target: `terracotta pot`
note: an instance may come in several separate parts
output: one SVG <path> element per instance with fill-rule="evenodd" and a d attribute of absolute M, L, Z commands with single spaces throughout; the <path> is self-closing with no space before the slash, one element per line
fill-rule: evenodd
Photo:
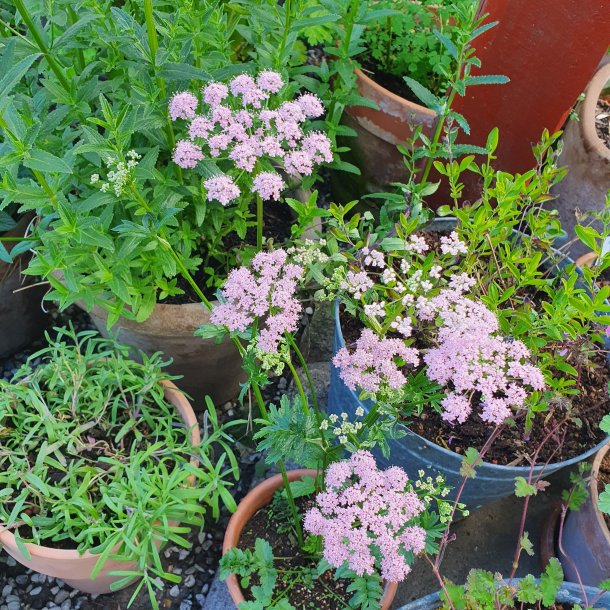
<path fill-rule="evenodd" d="M 275 492 L 283 486 L 282 476 L 278 474 L 267 479 L 252 489 L 239 504 L 237 509 L 230 519 L 225 535 L 223 545 L 223 555 L 230 549 L 238 546 L 241 533 L 248 522 L 258 510 L 270 503 Z M 240 585 L 236 576 L 232 574 L 225 580 L 232 599 L 236 606 L 245 601 Z M 389 610 L 396 593 L 398 583 L 387 583 L 381 601 L 380 610 Z M 301 479 L 306 476 L 316 476 L 316 471 L 308 469 L 299 469 L 288 472 L 288 478 L 290 482 Z"/>
<path fill-rule="evenodd" d="M 600 467 L 602 462 L 610 450 L 610 443 L 598 451 L 593 461 L 590 481 L 588 487 L 589 495 L 579 510 L 569 512 L 563 528 L 562 546 L 569 559 L 559 552 L 558 556 L 562 564 L 566 578 L 576 582 L 579 575 L 585 585 L 596 586 L 610 575 L 610 534 L 604 518 L 598 507 L 598 490 L 597 486 Z"/>
<path fill-rule="evenodd" d="M 216 405 L 220 405 L 236 397 L 239 392 L 239 385 L 246 377 L 242 367 L 242 360 L 237 349 L 232 341 L 228 339 L 217 345 L 213 339 L 204 339 L 194 336 L 195 330 L 201 325 L 209 322 L 210 313 L 199 303 L 173 305 L 158 303 L 149 319 L 141 323 L 123 318 L 108 332 L 107 327 L 107 313 L 97 306 L 89 313 L 94 324 L 103 336 L 115 336 L 120 342 L 139 349 L 149 355 L 161 351 L 167 358 L 171 358 L 172 362 L 166 370 L 171 374 L 184 376 L 179 380 L 180 388 L 192 398 L 195 408 L 202 407 L 204 403 L 204 395 L 209 394 Z"/>
<path fill-rule="evenodd" d="M 595 262 L 597 257 L 594 252 L 590 252 L 583 255 L 576 260 L 576 264 L 580 267 L 589 267 L 593 266 Z"/>
<path fill-rule="evenodd" d="M 109 572 L 137 570 L 137 561 L 125 562 L 113 560 L 108 560 L 95 580 L 90 579 L 90 575 L 100 555 L 85 552 L 81 556 L 77 550 L 66 550 L 47 547 L 29 543 L 26 546 L 32 558 L 28 560 L 18 549 L 13 533 L 9 530 L 0 526 L 0 544 L 13 558 L 26 567 L 42 574 L 61 579 L 69 585 L 81 591 L 93 594 L 111 593 L 110 585 L 124 577 L 118 576 L 110 576 Z M 162 381 L 165 388 L 165 398 L 175 406 L 186 427 L 191 429 L 190 439 L 193 446 L 199 445 L 201 438 L 195 414 L 189 402 L 173 383 L 166 381 Z M 194 458 L 190 464 L 196 468 L 199 462 Z M 193 476 L 190 481 L 194 485 L 195 480 Z"/>
<path fill-rule="evenodd" d="M 25 266 L 29 257 L 25 254 L 20 256 L 10 265 L 0 261 L 0 358 L 6 357 L 27 346 L 40 337 L 50 321 L 50 317 L 42 310 L 42 300 L 47 286 L 31 286 L 35 283 L 32 278 L 21 274 L 21 268 Z M 5 234 L 6 237 L 19 237 L 23 236 L 30 218 L 23 218 L 15 228 Z M 5 242 L 6 249 L 10 252 L 13 242 Z"/>
<path fill-rule="evenodd" d="M 595 111 L 597 102 L 606 83 L 610 82 L 610 62 L 600 67 L 586 89 L 585 98 L 578 108 L 579 121 L 568 121 L 563 137 L 563 151 L 558 161 L 559 165 L 566 167 L 568 171 L 564 180 L 554 187 L 553 192 L 558 198 L 555 205 L 559 212 L 562 224 L 567 231 L 570 238 L 574 237 L 573 229 L 576 223 L 576 211 L 596 210 L 601 211 L 605 206 L 605 199 L 610 187 L 610 150 L 598 136 L 595 127 Z M 572 249 L 572 254 L 578 257 L 587 251 L 586 245 L 576 242 Z"/>
<path fill-rule="evenodd" d="M 358 93 L 376 104 L 378 109 L 360 106 L 350 106 L 346 108 L 345 123 L 357 132 L 356 138 L 347 138 L 345 142 L 352 150 L 345 158 L 358 166 L 361 172 L 361 176 L 351 175 L 349 181 L 345 181 L 345 174 L 338 174 L 332 188 L 337 191 L 338 198 L 346 201 L 361 197 L 363 193 L 372 193 L 386 190 L 392 182 L 405 182 L 408 177 L 402 155 L 397 149 L 398 144 L 403 144 L 413 136 L 413 126 L 421 125 L 425 134 L 431 137 L 437 121 L 437 114 L 430 109 L 401 97 L 378 84 L 361 70 L 356 69 Z"/>

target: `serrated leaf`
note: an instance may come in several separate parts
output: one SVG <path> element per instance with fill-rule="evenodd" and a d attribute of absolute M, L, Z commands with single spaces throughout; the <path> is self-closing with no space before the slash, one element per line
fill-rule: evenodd
<path fill-rule="evenodd" d="M 464 477 L 472 478 L 476 478 L 476 473 L 475 469 L 473 465 L 479 457 L 479 452 L 475 448 L 470 447 L 466 451 L 463 457 L 462 462 L 460 469 L 460 475 Z"/>
<path fill-rule="evenodd" d="M 501 75 L 479 75 L 477 76 L 471 76 L 467 78 L 465 82 L 467 86 L 494 85 L 505 84 L 511 81 L 507 76 Z"/>
<path fill-rule="evenodd" d="M 429 108 L 435 110 L 439 108 L 440 102 L 438 98 L 428 89 L 415 80 L 405 75 L 404 80 L 409 87 L 422 103 Z"/>
<path fill-rule="evenodd" d="M 529 532 L 524 532 L 521 538 L 520 543 L 523 550 L 530 556 L 534 556 L 534 549 L 533 544 L 529 537 Z"/>
<path fill-rule="evenodd" d="M 545 570 L 540 579 L 540 587 L 542 595 L 542 603 L 546 606 L 550 607 L 555 603 L 558 591 L 563 582 L 564 576 L 561 564 L 557 558 L 551 557 Z"/>
<path fill-rule="evenodd" d="M 527 574 L 518 584 L 516 597 L 520 602 L 532 604 L 535 603 L 541 599 L 542 595 L 540 588 L 531 574 Z"/>
<path fill-rule="evenodd" d="M 536 495 L 537 491 L 535 486 L 528 483 L 524 477 L 515 477 L 515 495 L 518 497 L 524 497 Z"/>
<path fill-rule="evenodd" d="M 604 491 L 599 494 L 598 501 L 598 507 L 600 511 L 606 514 L 610 515 L 610 484 L 606 484 Z"/>

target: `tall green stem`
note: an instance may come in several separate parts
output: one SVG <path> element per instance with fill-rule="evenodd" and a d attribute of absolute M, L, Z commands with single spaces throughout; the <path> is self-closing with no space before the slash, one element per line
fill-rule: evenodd
<path fill-rule="evenodd" d="M 156 58 L 158 50 L 158 40 L 154 18 L 153 4 L 153 0 L 144 0 L 144 11 L 148 42 L 150 54 L 151 66 L 155 76 L 160 95 L 165 103 L 167 100 L 167 92 L 164 80 L 157 75 Z M 175 146 L 176 141 L 172 123 L 168 114 L 165 128 L 168 147 L 173 150 Z M 174 164 L 177 178 L 179 183 L 183 184 L 183 177 L 181 168 L 176 164 Z"/>
<path fill-rule="evenodd" d="M 314 384 L 309 369 L 302 353 L 292 335 L 286 332 L 286 337 L 288 342 L 294 351 L 305 374 L 310 392 L 312 397 L 313 406 L 317 413 L 319 413 L 319 406 Z"/>
<path fill-rule="evenodd" d="M 292 25 L 292 19 L 293 15 L 292 6 L 292 0 L 285 0 L 284 5 L 285 17 L 283 33 L 280 45 L 279 45 L 277 54 L 276 55 L 276 67 L 280 66 L 284 63 L 282 57 L 284 53 L 289 32 Z"/>
<path fill-rule="evenodd" d="M 262 197 L 258 194 L 256 195 L 257 209 L 257 250 L 259 253 L 262 249 L 263 243 L 263 214 L 264 210 Z"/>
<path fill-rule="evenodd" d="M 51 69 L 55 74 L 63 88 L 70 94 L 70 85 L 64 73 L 61 65 L 49 51 L 42 34 L 34 22 L 25 5 L 23 0 L 14 0 L 17 9 L 41 52 L 44 56 Z"/>
<path fill-rule="evenodd" d="M 308 401 L 304 391 L 304 389 L 296 370 L 294 366 L 290 360 L 287 360 L 287 364 L 290 370 L 296 385 L 299 394 L 301 399 L 303 409 L 306 415 L 309 415 Z"/>
<path fill-rule="evenodd" d="M 303 544 L 303 534 L 302 527 L 293 494 L 292 493 L 285 466 L 283 460 L 279 460 L 278 465 L 286 491 L 287 499 L 292 514 L 294 526 L 300 548 Z M 268 420 L 268 413 L 259 387 L 256 383 L 252 383 L 254 394 L 260 411 L 264 418 Z"/>
<path fill-rule="evenodd" d="M 76 63 L 79 70 L 79 74 L 82 73 L 86 66 L 85 61 L 83 50 L 79 47 L 76 51 Z M 78 16 L 72 7 L 68 3 L 67 7 L 67 11 L 69 16 L 70 22 L 73 26 L 78 20 Z"/>

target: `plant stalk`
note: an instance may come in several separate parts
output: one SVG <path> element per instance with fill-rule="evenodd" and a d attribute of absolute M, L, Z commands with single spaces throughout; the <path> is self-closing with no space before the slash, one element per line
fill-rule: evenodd
<path fill-rule="evenodd" d="M 263 241 L 263 214 L 264 210 L 263 201 L 261 196 L 257 194 L 256 196 L 257 208 L 257 250 L 258 252 L 262 251 Z"/>

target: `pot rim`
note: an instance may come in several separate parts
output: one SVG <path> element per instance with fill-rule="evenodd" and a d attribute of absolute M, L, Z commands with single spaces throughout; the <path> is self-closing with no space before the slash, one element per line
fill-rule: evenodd
<path fill-rule="evenodd" d="M 243 529 L 257 511 L 268 504 L 276 490 L 283 486 L 283 479 L 281 474 L 277 474 L 266 479 L 254 487 L 240 502 L 235 513 L 231 517 L 226 530 L 223 542 L 223 556 L 230 549 L 237 546 Z M 231 573 L 225 581 L 230 595 L 236 607 L 245 600 L 236 575 Z M 388 607 L 395 596 L 398 585 L 398 582 L 387 582 L 381 602 L 381 608 Z M 311 469 L 296 469 L 287 472 L 288 481 L 292 482 L 307 476 L 317 477 L 318 471 Z"/>
<path fill-rule="evenodd" d="M 602 514 L 599 508 L 599 503 L 598 482 L 599 470 L 604 459 L 610 450 L 610 440 L 597 453 L 593 461 L 591 477 L 589 484 L 592 504 L 595 514 L 595 516 L 602 531 L 607 545 L 610 546 L 610 531 Z"/>
<path fill-rule="evenodd" d="M 392 92 L 375 81 L 359 68 L 355 68 L 354 72 L 357 78 L 361 80 L 368 86 L 377 91 L 382 95 L 390 99 L 401 106 L 415 110 L 432 118 L 436 118 L 438 116 L 436 112 L 420 104 L 411 101 L 399 95 Z"/>
<path fill-rule="evenodd" d="M 597 154 L 602 158 L 610 162 L 610 150 L 597 134 L 595 126 L 595 114 L 597 103 L 603 89 L 610 80 L 610 62 L 599 68 L 588 85 L 585 92 L 585 98 L 582 104 L 580 112 L 580 118 L 581 133 L 585 144 L 585 148 Z"/>
<path fill-rule="evenodd" d="M 161 380 L 160 383 L 164 388 L 165 399 L 173 404 L 185 424 L 190 430 L 190 438 L 193 448 L 201 444 L 201 436 L 196 416 L 189 401 L 173 382 L 169 380 Z M 87 550 L 81 554 L 77 549 L 58 549 L 32 543 L 26 543 L 25 546 L 33 558 L 50 559 L 61 561 L 79 560 L 85 558 L 95 558 L 100 554 L 92 554 Z M 0 525 L 0 544 L 13 547 L 17 545 L 12 531 Z M 196 468 L 199 464 L 198 460 L 194 458 L 189 463 Z M 191 485 L 195 483 L 194 474 L 188 478 Z"/>

